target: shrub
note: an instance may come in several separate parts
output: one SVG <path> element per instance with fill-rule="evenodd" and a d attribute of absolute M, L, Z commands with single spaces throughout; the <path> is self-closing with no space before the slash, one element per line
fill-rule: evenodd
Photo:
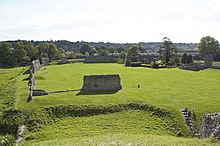
<path fill-rule="evenodd" d="M 131 67 L 141 67 L 141 62 L 131 62 Z"/>
<path fill-rule="evenodd" d="M 14 137 L 11 135 L 6 135 L 4 136 L 0 136 L 0 146 L 13 146 L 15 141 Z"/>
<path fill-rule="evenodd" d="M 118 58 L 117 61 L 117 63 L 122 64 L 124 63 L 124 59 L 120 58 Z"/>
<path fill-rule="evenodd" d="M 154 62 L 151 63 L 151 68 L 159 68 L 159 67 L 158 63 Z"/>

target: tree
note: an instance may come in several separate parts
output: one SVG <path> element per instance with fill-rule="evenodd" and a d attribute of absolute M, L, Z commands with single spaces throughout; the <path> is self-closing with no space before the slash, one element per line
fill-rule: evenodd
<path fill-rule="evenodd" d="M 108 52 L 107 50 L 100 49 L 98 53 L 99 56 L 107 56 Z"/>
<path fill-rule="evenodd" d="M 192 55 L 188 55 L 187 57 L 187 61 L 186 59 L 187 64 L 193 63 L 193 59 Z"/>
<path fill-rule="evenodd" d="M 193 63 L 193 59 L 192 55 L 187 55 L 187 53 L 185 53 L 182 55 L 181 62 L 182 64 L 186 64 L 187 63 L 188 64 Z"/>
<path fill-rule="evenodd" d="M 182 64 L 186 64 L 187 62 L 187 54 L 185 52 L 182 56 L 181 61 Z"/>
<path fill-rule="evenodd" d="M 9 66 L 13 66 L 14 64 L 14 58 L 12 57 L 13 53 L 13 49 L 11 43 L 7 42 L 3 42 L 1 46 L 0 47 L 0 66 L 5 67 Z"/>
<path fill-rule="evenodd" d="M 168 37 L 164 37 L 163 40 L 163 41 L 160 47 L 159 52 L 161 52 L 161 58 L 163 62 L 167 64 L 168 63 L 173 60 L 176 55 L 177 51 L 176 47 L 175 46 L 172 42 Z"/>
<path fill-rule="evenodd" d="M 134 45 L 128 49 L 128 55 L 133 56 L 138 56 L 139 54 L 139 47 L 135 45 Z"/>
<path fill-rule="evenodd" d="M 39 58 L 39 50 L 35 48 L 31 42 L 29 42 L 25 41 L 24 43 L 23 41 L 24 49 L 27 53 L 27 55 L 31 60 L 35 60 L 35 59 Z"/>
<path fill-rule="evenodd" d="M 92 49 L 91 50 L 89 53 L 91 57 L 94 53 L 95 54 L 99 52 L 94 48 Z"/>
<path fill-rule="evenodd" d="M 201 54 L 205 56 L 205 55 L 209 54 L 213 55 L 219 51 L 220 50 L 219 46 L 219 42 L 213 37 L 207 36 L 206 37 L 202 37 L 199 44 L 198 45 L 198 49 Z"/>
<path fill-rule="evenodd" d="M 92 49 L 92 47 L 88 44 L 83 44 L 80 49 L 80 54 L 81 52 L 84 56 L 86 52 L 90 52 Z"/>
<path fill-rule="evenodd" d="M 39 50 L 40 57 L 49 57 L 49 59 L 53 59 L 57 56 L 58 50 L 55 44 L 54 43 L 50 43 L 44 42 L 45 43 L 41 43 L 35 47 Z"/>
<path fill-rule="evenodd" d="M 47 52 L 49 58 L 52 59 L 53 59 L 57 56 L 58 50 L 55 44 L 53 43 L 49 43 L 48 49 Z"/>
<path fill-rule="evenodd" d="M 127 52 L 128 52 L 127 55 L 127 60 L 125 61 L 132 62 L 139 62 L 139 47 L 136 45 L 134 45 L 130 47 Z M 129 64 L 131 63 L 127 63 L 125 64 Z"/>
<path fill-rule="evenodd" d="M 20 66 L 24 66 L 30 64 L 30 59 L 31 61 L 30 57 L 27 56 L 27 54 L 28 54 L 26 50 L 24 50 L 24 46 L 23 42 L 17 42 L 15 46 L 14 59 L 15 57 L 16 65 Z"/>

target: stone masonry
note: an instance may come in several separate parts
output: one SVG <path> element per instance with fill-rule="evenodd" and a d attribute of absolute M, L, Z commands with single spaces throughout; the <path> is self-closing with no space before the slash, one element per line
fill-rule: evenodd
<path fill-rule="evenodd" d="M 40 62 L 37 58 L 37 60 L 34 60 L 32 61 L 30 69 L 32 70 L 33 74 L 35 74 L 39 71 L 37 70 L 40 70 L 41 66 Z"/>
<path fill-rule="evenodd" d="M 96 75 L 84 76 L 83 82 L 83 86 L 81 91 L 84 92 L 116 92 L 122 89 L 122 87 L 120 83 L 120 76 L 118 74 L 114 74 L 112 75 Z"/>
<path fill-rule="evenodd" d="M 206 138 L 210 137 L 214 138 L 218 140 L 220 140 L 220 113 L 210 113 L 212 114 L 207 114 L 203 116 L 202 125 L 200 132 L 200 137 L 202 138 Z"/>

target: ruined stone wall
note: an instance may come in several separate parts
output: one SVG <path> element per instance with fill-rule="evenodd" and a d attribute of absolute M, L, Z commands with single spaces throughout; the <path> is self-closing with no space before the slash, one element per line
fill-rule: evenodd
<path fill-rule="evenodd" d="M 30 68 L 34 74 L 37 73 L 38 69 L 39 71 L 41 67 L 40 61 L 37 59 L 38 60 L 33 60 L 31 64 L 31 67 Z"/>
<path fill-rule="evenodd" d="M 117 91 L 122 89 L 122 87 L 120 83 L 120 76 L 115 74 L 116 75 L 96 75 L 84 76 L 83 83 L 82 92 L 117 92 Z"/>
<path fill-rule="evenodd" d="M 220 140 L 220 113 L 213 113 L 211 114 L 207 114 L 203 116 L 202 125 L 200 132 L 200 137 L 203 138 L 213 137 L 214 138 Z"/>
<path fill-rule="evenodd" d="M 49 64 L 49 58 L 47 57 L 43 58 L 41 58 L 41 66 L 45 66 Z"/>
<path fill-rule="evenodd" d="M 112 63 L 116 62 L 116 59 L 111 56 L 88 56 L 84 61 L 84 63 Z"/>

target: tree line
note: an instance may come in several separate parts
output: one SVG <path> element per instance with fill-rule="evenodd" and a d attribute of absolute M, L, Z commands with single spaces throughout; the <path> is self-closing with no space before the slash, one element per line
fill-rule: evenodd
<path fill-rule="evenodd" d="M 26 41 L 20 41 L 16 43 L 14 47 L 11 46 L 13 45 L 9 42 L 3 42 L 0 46 L 0 67 L 8 67 L 25 66 L 30 64 L 32 60 L 39 59 L 44 57 L 48 57 L 50 60 L 60 58 L 60 57 L 64 52 L 65 51 L 61 48 L 58 49 L 56 45 L 53 43 L 44 42 L 39 44 L 35 46 L 30 42 Z"/>
<path fill-rule="evenodd" d="M 56 43 L 59 42 L 59 46 L 65 46 L 65 44 L 70 45 L 70 42 L 66 41 L 60 41 L 52 42 L 54 41 L 46 42 L 22 41 L 12 41 L 10 42 L 0 42 L 0 67 L 7 67 L 22 66 L 29 65 L 32 60 L 39 59 L 45 57 L 47 57 L 51 60 L 55 59 L 59 59 L 64 56 L 68 58 L 78 58 L 90 56 L 94 55 L 103 56 L 116 53 L 118 57 L 119 62 L 124 63 L 126 55 L 131 56 L 137 56 L 141 53 L 146 53 L 150 50 L 144 47 L 143 43 L 133 44 L 125 44 L 103 43 L 98 43 L 94 46 L 95 43 L 90 44 L 85 42 L 76 42 L 77 50 L 75 47 L 74 51 L 66 52 L 69 49 L 57 47 Z M 168 37 L 164 37 L 162 41 L 156 51 L 160 56 L 160 60 L 165 64 L 171 64 L 180 62 L 183 63 L 192 63 L 193 57 L 189 54 L 185 54 L 180 58 L 177 57 L 178 47 L 177 49 L 176 44 L 171 41 Z M 203 56 L 207 54 L 211 54 L 216 61 L 220 61 L 220 50 L 219 43 L 214 37 L 206 36 L 201 38 L 201 39 L 197 46 L 197 51 Z"/>

